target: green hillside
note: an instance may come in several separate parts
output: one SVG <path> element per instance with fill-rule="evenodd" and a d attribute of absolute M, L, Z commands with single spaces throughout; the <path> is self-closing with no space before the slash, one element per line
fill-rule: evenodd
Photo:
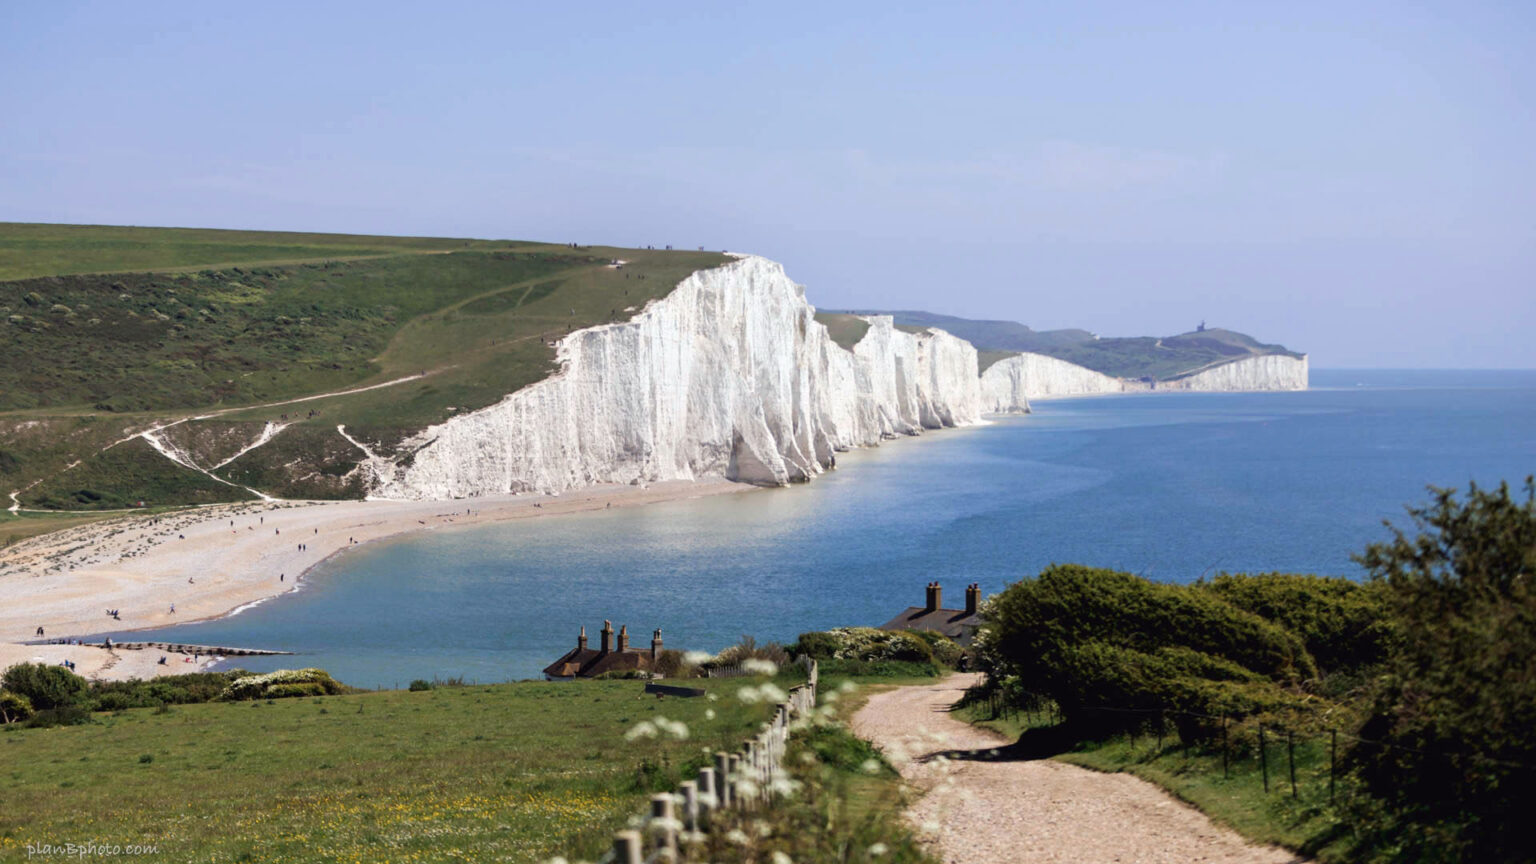
<path fill-rule="evenodd" d="M 1038 332 L 1016 321 L 974 320 L 919 311 L 868 311 L 841 315 L 892 315 L 898 327 L 938 327 L 970 342 L 978 349 L 981 369 L 1013 354 L 1027 352 L 1051 356 L 1113 376 L 1133 379 L 1170 380 L 1246 356 L 1281 354 L 1298 358 L 1304 355 L 1277 344 L 1264 344 L 1245 334 L 1220 328 L 1202 329 L 1169 337 L 1099 337 L 1081 328 Z"/>
<path fill-rule="evenodd" d="M 142 500 L 154 506 L 251 497 L 242 485 L 283 497 L 355 497 L 363 492 L 358 476 L 346 476 L 363 455 L 336 427 L 386 454 L 413 432 L 457 413 L 482 408 L 549 374 L 556 367 L 553 341 L 576 329 L 628 318 L 693 272 L 730 261 L 719 253 L 591 247 L 507 241 L 0 223 L 0 320 L 12 349 L 0 358 L 0 481 L 29 509 L 112 509 Z M 218 465 L 257 438 L 268 421 L 290 423 L 271 442 L 215 471 L 218 479 L 174 463 L 138 443 L 106 448 L 145 429 L 175 423 L 162 434 L 204 469 Z"/>
<path fill-rule="evenodd" d="M 717 699 L 660 699 L 643 695 L 643 681 L 538 682 L 271 700 L 178 705 L 97 713 L 88 725 L 0 731 L 0 764 L 5 766 L 5 806 L 0 808 L 0 861 L 22 860 L 27 844 L 94 841 L 159 847 L 145 861 L 541 861 L 558 854 L 595 859 L 651 793 L 668 789 L 709 762 L 708 748 L 731 750 L 768 718 L 771 707 L 734 698 L 742 679 L 687 681 L 716 695 Z M 684 724 L 687 737 L 625 738 L 637 724 L 661 717 Z"/>

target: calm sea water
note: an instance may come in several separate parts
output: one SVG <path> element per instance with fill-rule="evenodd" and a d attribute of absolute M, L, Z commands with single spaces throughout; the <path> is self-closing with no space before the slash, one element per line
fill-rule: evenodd
<path fill-rule="evenodd" d="M 629 626 L 633 643 L 645 643 L 659 626 L 669 647 L 716 650 L 744 634 L 787 641 L 803 630 L 883 623 L 907 605 L 921 605 L 925 582 L 940 580 L 949 606 L 959 605 L 970 581 L 990 593 L 1053 562 L 1081 562 L 1183 583 L 1210 572 L 1278 570 L 1359 576 L 1350 555 L 1387 536 L 1382 519 L 1407 524 L 1403 505 L 1427 501 L 1426 485 L 1513 484 L 1536 469 L 1536 372 L 1318 371 L 1308 392 L 1271 394 L 1156 394 L 1043 402 L 1032 415 L 905 440 L 843 456 L 838 470 L 805 486 L 573 516 L 445 530 L 359 549 L 314 571 L 304 589 L 229 618 L 162 631 L 183 641 L 282 648 L 303 657 L 244 661 L 246 669 L 315 664 L 358 686 L 393 686 L 420 677 L 459 675 L 484 682 L 530 677 L 574 644 L 578 626 L 585 624 L 593 641 L 604 618 Z"/>

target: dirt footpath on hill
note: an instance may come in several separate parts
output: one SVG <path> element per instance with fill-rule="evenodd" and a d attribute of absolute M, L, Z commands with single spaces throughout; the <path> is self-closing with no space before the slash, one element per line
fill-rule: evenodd
<path fill-rule="evenodd" d="M 974 675 L 956 674 L 939 683 L 904 687 L 876 695 L 852 718 L 855 732 L 880 746 L 904 777 L 923 793 L 907 814 L 946 864 L 998 864 L 1002 862 L 1117 862 L 1142 864 L 1199 862 L 1285 864 L 1309 860 L 1279 848 L 1254 845 L 1153 785 L 1129 774 L 1106 774 L 1051 760 L 982 761 L 965 758 L 966 751 L 986 752 L 1011 742 L 949 716 L 948 709 L 975 679 Z"/>

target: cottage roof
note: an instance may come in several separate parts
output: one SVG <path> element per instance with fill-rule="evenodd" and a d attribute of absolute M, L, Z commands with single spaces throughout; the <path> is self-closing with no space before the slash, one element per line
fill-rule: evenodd
<path fill-rule="evenodd" d="M 910 607 L 880 627 L 885 630 L 928 630 L 935 631 L 957 642 L 971 629 L 979 626 L 981 622 L 979 615 L 964 610 L 944 609 L 932 609 L 921 607 Z"/>

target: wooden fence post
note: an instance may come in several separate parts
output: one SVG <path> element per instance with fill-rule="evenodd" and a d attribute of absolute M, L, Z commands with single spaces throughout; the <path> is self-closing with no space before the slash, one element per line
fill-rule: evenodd
<path fill-rule="evenodd" d="M 1287 743 L 1290 781 L 1294 801 L 1298 796 L 1295 768 L 1294 751 L 1294 734 L 1292 730 L 1287 730 Z"/>
<path fill-rule="evenodd" d="M 717 800 L 717 807 L 722 810 L 730 809 L 733 805 L 732 796 L 732 785 L 730 773 L 729 755 L 718 751 L 715 755 L 715 767 L 714 771 L 715 789 Z"/>
<path fill-rule="evenodd" d="M 720 806 L 719 794 L 715 768 L 707 767 L 700 770 L 698 783 L 700 818 L 701 823 L 707 822 L 715 808 Z"/>
<path fill-rule="evenodd" d="M 671 794 L 661 793 L 652 796 L 650 809 L 651 821 L 648 827 L 651 838 L 651 848 L 665 860 L 675 859 L 677 851 L 677 832 L 675 827 L 674 802 Z"/>
<path fill-rule="evenodd" d="M 1269 793 L 1269 775 L 1267 763 L 1265 728 L 1261 722 L 1259 725 L 1259 740 L 1260 758 L 1263 775 L 1263 784 L 1265 793 Z"/>
<path fill-rule="evenodd" d="M 1329 775 L 1329 801 L 1333 802 L 1335 793 L 1336 759 L 1337 733 L 1337 729 L 1332 729 L 1331 732 Z"/>
<path fill-rule="evenodd" d="M 627 830 L 616 833 L 613 845 L 614 860 L 615 864 L 642 864 L 642 847 L 640 835 L 637 831 Z"/>
<path fill-rule="evenodd" d="M 680 791 L 682 799 L 681 810 L 681 822 L 684 830 L 691 833 L 699 830 L 699 812 L 698 785 L 696 781 L 685 781 L 680 784 Z"/>
<path fill-rule="evenodd" d="M 1228 720 L 1224 713 L 1221 718 L 1222 726 L 1222 751 L 1223 773 L 1224 779 L 1229 779 L 1229 761 Z"/>

